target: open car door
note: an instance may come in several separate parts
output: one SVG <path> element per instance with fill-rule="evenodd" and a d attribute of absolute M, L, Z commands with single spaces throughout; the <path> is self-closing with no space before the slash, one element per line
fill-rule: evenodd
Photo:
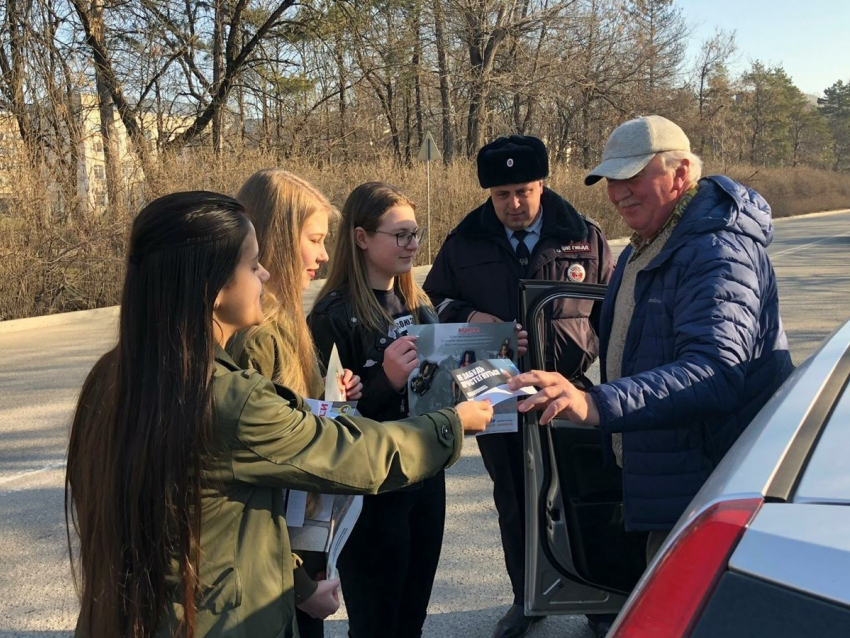
<path fill-rule="evenodd" d="M 525 613 L 531 615 L 614 613 L 618 612 L 645 569 L 645 535 L 624 532 L 621 470 L 612 462 L 610 467 L 603 466 L 603 438 L 598 429 L 556 419 L 549 426 L 539 427 L 536 413 L 527 413 L 523 425 L 525 462 L 526 520 L 526 544 Z M 526 362 L 531 369 L 544 369 L 544 345 L 552 302 L 566 298 L 600 302 L 606 290 L 605 285 L 524 280 L 520 284 L 520 309 L 530 339 Z M 587 374 L 595 384 L 599 381 L 597 364 Z"/>

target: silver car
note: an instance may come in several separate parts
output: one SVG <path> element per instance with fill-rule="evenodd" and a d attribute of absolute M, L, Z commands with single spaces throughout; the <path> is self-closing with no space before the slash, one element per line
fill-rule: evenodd
<path fill-rule="evenodd" d="M 539 428 L 533 415 L 525 428 L 527 519 L 526 613 L 551 615 L 620 612 L 608 638 L 751 637 L 850 636 L 850 392 L 844 392 L 850 375 L 850 321 L 832 335 L 791 376 L 748 427 L 689 506 L 648 568 L 644 571 L 645 537 L 623 531 L 620 468 L 602 468 L 599 431 L 558 420 L 549 428 Z M 532 366 L 541 360 L 540 332 L 548 303 L 562 296 L 599 300 L 605 287 L 526 282 L 521 294 L 530 336 Z"/>

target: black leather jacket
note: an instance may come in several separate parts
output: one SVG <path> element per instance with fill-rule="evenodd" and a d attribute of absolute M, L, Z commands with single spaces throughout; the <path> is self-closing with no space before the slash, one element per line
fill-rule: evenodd
<path fill-rule="evenodd" d="M 389 326 L 382 331 L 371 330 L 362 325 L 354 314 L 347 292 L 333 290 L 316 304 L 307 319 L 322 365 L 326 366 L 334 344 L 336 343 L 342 365 L 361 377 L 363 385 L 363 394 L 356 409 L 364 416 L 378 421 L 402 419 L 408 416 L 408 406 L 406 388 L 400 392 L 392 387 L 383 369 L 383 352 L 395 340 L 388 335 Z M 438 323 L 437 317 L 429 308 L 422 308 L 415 319 L 418 324 Z"/>

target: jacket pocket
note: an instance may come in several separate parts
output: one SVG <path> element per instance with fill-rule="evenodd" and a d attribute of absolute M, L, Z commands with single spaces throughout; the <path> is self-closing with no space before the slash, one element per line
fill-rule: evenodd
<path fill-rule="evenodd" d="M 210 611 L 215 614 L 220 614 L 240 606 L 242 598 L 242 585 L 241 578 L 238 568 L 230 567 L 221 573 L 214 583 L 203 590 L 201 595 L 199 607 Z"/>

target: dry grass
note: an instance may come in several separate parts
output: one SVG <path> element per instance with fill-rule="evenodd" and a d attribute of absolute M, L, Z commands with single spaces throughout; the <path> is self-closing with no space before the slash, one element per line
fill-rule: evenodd
<path fill-rule="evenodd" d="M 123 276 L 123 250 L 130 217 L 125 211 L 112 219 L 88 217 L 67 219 L 64 214 L 57 214 L 59 200 L 70 201 L 54 188 L 45 187 L 45 182 L 36 173 L 19 170 L 8 177 L 13 187 L 2 199 L 0 210 L 0 320 L 108 306 L 117 303 Z"/>
<path fill-rule="evenodd" d="M 777 218 L 850 207 L 850 174 L 817 169 L 806 167 L 771 169 L 743 166 L 739 166 L 729 170 L 729 176 L 758 191 L 771 205 L 773 216 Z"/>
<path fill-rule="evenodd" d="M 276 160 L 274 156 L 255 152 L 244 152 L 236 165 L 228 160 L 224 167 L 210 155 L 198 155 L 195 162 L 186 162 L 184 158 L 173 158 L 166 161 L 159 175 L 151 185 L 152 195 L 159 195 L 179 189 L 198 188 L 218 190 L 234 195 L 246 178 L 258 169 L 276 166 L 294 172 L 316 185 L 340 209 L 350 191 L 359 184 L 370 181 L 386 181 L 398 186 L 416 203 L 420 224 L 428 224 L 434 253 L 448 233 L 466 214 L 485 200 L 487 194 L 478 184 L 474 161 L 457 163 L 447 168 L 438 162 L 432 162 L 430 169 L 430 224 L 427 220 L 427 169 L 425 164 L 417 162 L 411 167 L 396 167 L 389 159 L 377 158 L 371 163 L 320 166 L 303 159 Z M 616 236 L 626 231 L 625 227 L 608 202 L 603 185 L 586 188 L 582 182 L 583 173 L 572 172 L 566 167 L 553 167 L 548 186 L 569 200 L 579 210 L 599 223 L 607 235 Z M 427 263 L 427 256 L 422 252 L 418 263 Z"/>
<path fill-rule="evenodd" d="M 62 198 L 55 193 L 49 194 L 37 175 L 22 173 L 12 177 L 16 186 L 13 194 L 6 198 L 6 211 L 0 210 L 0 320 L 113 305 L 118 302 L 123 275 L 124 246 L 134 210 L 111 210 L 106 216 L 63 219 L 50 212 Z M 436 162 L 431 165 L 431 220 L 427 221 L 426 166 L 421 163 L 403 169 L 380 157 L 369 163 L 322 166 L 305 159 L 280 158 L 272 154 L 248 150 L 218 159 L 204 150 L 190 150 L 178 156 L 163 158 L 157 172 L 148 176 L 145 197 L 149 199 L 178 190 L 205 189 L 235 194 L 246 178 L 258 169 L 277 165 L 302 176 L 317 185 L 340 208 L 353 187 L 365 181 L 386 181 L 401 187 L 418 205 L 419 223 L 428 225 L 434 255 L 445 237 L 467 212 L 483 202 L 486 194 L 478 185 L 473 162 L 461 162 L 447 168 Z M 728 175 L 759 190 L 772 205 L 776 217 L 830 209 L 850 207 L 850 175 L 806 168 L 788 169 L 761 169 L 742 166 L 730 168 Z M 608 202 L 603 184 L 588 188 L 582 184 L 583 171 L 554 165 L 548 185 L 569 200 L 580 211 L 596 220 L 608 237 L 625 236 L 629 232 Z M 418 264 L 428 262 L 427 245 L 420 252 Z"/>

